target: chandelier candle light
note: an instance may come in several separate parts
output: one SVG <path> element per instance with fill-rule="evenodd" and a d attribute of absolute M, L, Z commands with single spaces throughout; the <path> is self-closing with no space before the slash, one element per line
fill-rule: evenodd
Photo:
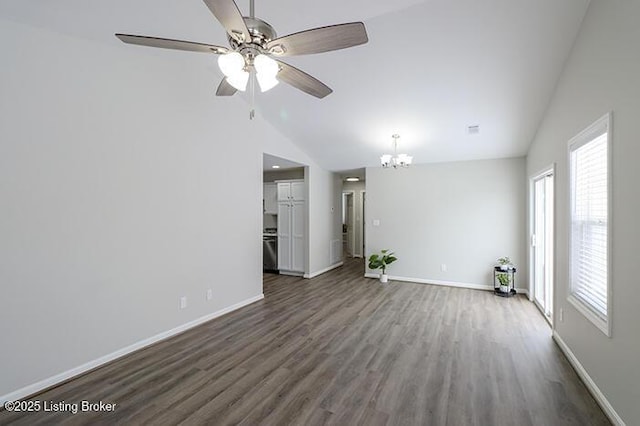
<path fill-rule="evenodd" d="M 397 143 L 400 136 L 397 134 L 393 134 L 392 137 L 394 141 L 394 155 L 386 154 L 380 157 L 382 167 L 385 168 L 393 167 L 395 169 L 399 167 L 404 168 L 408 167 L 411 165 L 413 157 L 406 154 L 397 154 Z"/>

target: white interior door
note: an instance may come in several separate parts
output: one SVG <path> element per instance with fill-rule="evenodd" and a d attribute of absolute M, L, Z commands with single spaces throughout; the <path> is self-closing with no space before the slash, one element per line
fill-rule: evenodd
<path fill-rule="evenodd" d="M 347 253 L 351 258 L 354 253 L 354 228 L 353 224 L 354 220 L 354 198 L 353 193 L 348 193 L 345 197 L 346 206 L 345 213 L 345 223 L 347 232 L 346 235 L 346 245 Z"/>
<path fill-rule="evenodd" d="M 533 257 L 533 283 L 534 301 L 548 319 L 552 322 L 553 316 L 553 270 L 554 212 L 554 179 L 552 170 L 533 179 L 533 233 L 531 237 Z"/>

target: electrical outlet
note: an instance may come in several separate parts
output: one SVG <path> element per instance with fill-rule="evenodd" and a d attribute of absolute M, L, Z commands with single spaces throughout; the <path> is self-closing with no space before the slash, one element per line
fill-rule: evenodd
<path fill-rule="evenodd" d="M 441 271 L 443 272 L 447 272 L 447 265 L 443 263 L 442 265 L 441 263 Z"/>
<path fill-rule="evenodd" d="M 559 318 L 562 323 L 564 320 L 564 315 L 563 310 L 564 309 L 560 308 L 559 315 L 560 318 Z"/>
<path fill-rule="evenodd" d="M 213 292 L 212 289 L 208 289 L 206 293 L 206 300 L 212 300 L 213 296 Z"/>
<path fill-rule="evenodd" d="M 184 296 L 180 298 L 180 307 L 181 309 L 185 309 L 187 306 L 187 298 L 188 297 Z"/>

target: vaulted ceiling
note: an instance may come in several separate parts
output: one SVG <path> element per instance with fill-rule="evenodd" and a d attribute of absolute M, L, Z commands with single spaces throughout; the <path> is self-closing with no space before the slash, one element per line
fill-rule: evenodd
<path fill-rule="evenodd" d="M 317 26 L 361 20 L 365 23 L 370 41 L 366 45 L 329 53 L 289 58 L 288 62 L 320 79 L 335 91 L 321 101 L 284 84 L 256 97 L 257 111 L 326 169 L 338 171 L 378 165 L 380 155 L 392 149 L 392 133 L 400 133 L 399 149 L 412 155 L 417 163 L 525 156 L 582 22 L 589 0 L 396 0 L 315 1 L 285 0 L 256 0 L 256 15 L 274 26 L 280 36 Z M 201 0 L 113 0 L 108 2 L 91 0 L 5 0 L 0 5 L 0 16 L 103 43 L 122 44 L 112 34 L 118 32 L 150 35 L 227 45 L 224 31 Z M 189 66 L 210 66 L 212 79 L 211 102 L 228 102 L 226 98 L 215 98 L 214 92 L 221 75 L 215 64 L 215 56 L 140 48 L 142 54 L 166 55 Z M 237 5 L 246 16 L 249 11 L 249 0 L 240 0 Z M 470 135 L 466 131 L 469 125 L 480 125 L 479 134 Z"/>

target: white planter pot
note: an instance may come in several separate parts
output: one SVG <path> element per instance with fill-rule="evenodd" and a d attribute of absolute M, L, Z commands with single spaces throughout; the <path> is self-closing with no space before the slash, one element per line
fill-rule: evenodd
<path fill-rule="evenodd" d="M 386 274 L 380 274 L 380 282 L 383 283 L 387 283 L 388 281 L 388 275 Z"/>
<path fill-rule="evenodd" d="M 506 285 L 500 285 L 500 291 L 503 293 L 509 293 L 510 289 L 510 286 Z"/>

